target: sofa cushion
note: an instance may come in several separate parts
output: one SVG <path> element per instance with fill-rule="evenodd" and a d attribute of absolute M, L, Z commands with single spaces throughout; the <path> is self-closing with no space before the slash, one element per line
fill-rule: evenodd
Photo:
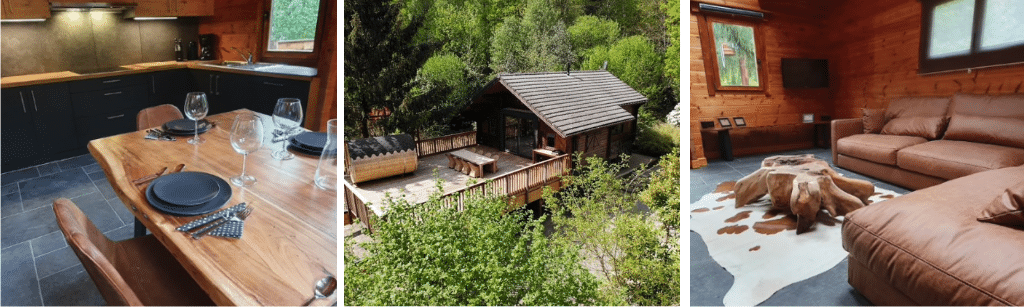
<path fill-rule="evenodd" d="M 911 136 L 868 134 L 857 134 L 837 140 L 836 151 L 841 154 L 887 165 L 897 165 L 897 152 L 904 148 L 928 142 L 924 138 Z"/>
<path fill-rule="evenodd" d="M 957 178 L 983 171 L 1015 166 L 1024 165 L 1024 149 L 963 141 L 943 140 L 937 140 L 901 149 L 897 154 L 897 165 L 902 168 L 924 174 L 947 179 Z"/>
<path fill-rule="evenodd" d="M 885 109 L 868 109 L 864 108 L 863 111 L 863 117 L 862 117 L 864 129 L 863 133 L 868 134 L 876 134 L 880 133 L 885 124 Z"/>
<path fill-rule="evenodd" d="M 850 253 L 851 263 L 855 259 L 915 302 L 922 305 L 1024 305 L 1024 252 L 1024 234 L 1021 230 L 977 221 L 978 213 L 995 197 L 1007 189 L 1024 181 L 1024 167 L 1016 167 L 975 174 L 868 206 L 849 213 L 846 217 L 842 228 L 843 246 Z"/>
<path fill-rule="evenodd" d="M 910 97 L 897 99 L 891 101 L 885 112 L 886 127 L 893 125 L 887 132 L 884 127 L 881 134 L 913 135 L 933 139 L 941 137 L 945 129 L 948 117 L 948 113 L 951 97 Z M 906 119 L 892 123 L 896 119 L 916 117 L 925 119 Z"/>
<path fill-rule="evenodd" d="M 900 117 L 889 120 L 882 129 L 881 134 L 891 135 L 914 136 L 922 137 L 931 140 L 938 139 L 946 125 L 946 118 L 942 117 Z"/>
<path fill-rule="evenodd" d="M 950 109 L 951 120 L 944 139 L 969 141 L 982 143 L 1024 148 L 1024 95 L 1004 95 L 998 96 L 958 94 L 953 97 Z"/>
<path fill-rule="evenodd" d="M 987 222 L 1013 227 L 1024 227 L 1024 182 L 1006 189 L 1006 191 L 997 197 L 982 211 L 982 215 L 977 220 Z"/>
<path fill-rule="evenodd" d="M 1000 117 L 989 117 L 969 115 L 954 115 L 951 119 L 946 133 L 943 139 L 952 140 L 957 140 L 990 144 L 1020 148 L 1024 148 L 1024 118 Z M 1020 107 L 1024 108 L 1024 104 Z"/>

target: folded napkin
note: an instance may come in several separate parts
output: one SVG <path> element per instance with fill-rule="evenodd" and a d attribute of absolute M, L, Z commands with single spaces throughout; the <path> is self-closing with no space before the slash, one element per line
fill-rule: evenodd
<path fill-rule="evenodd" d="M 175 230 L 186 232 L 189 230 L 196 231 L 206 226 L 195 227 L 204 224 L 216 219 L 240 212 L 246 209 L 246 203 L 241 203 L 231 207 L 202 217 L 179 227 Z M 217 236 L 233 238 L 241 238 L 244 225 L 244 221 L 230 220 L 207 234 Z"/>

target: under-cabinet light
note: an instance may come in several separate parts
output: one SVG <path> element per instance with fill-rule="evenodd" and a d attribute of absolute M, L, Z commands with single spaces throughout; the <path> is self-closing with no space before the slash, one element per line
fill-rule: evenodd
<path fill-rule="evenodd" d="M 176 17 L 135 17 L 132 19 L 137 20 L 174 20 L 178 18 Z"/>
<path fill-rule="evenodd" d="M 5 20 L 0 20 L 0 22 L 43 22 L 46 20 L 44 19 L 3 19 Z"/>

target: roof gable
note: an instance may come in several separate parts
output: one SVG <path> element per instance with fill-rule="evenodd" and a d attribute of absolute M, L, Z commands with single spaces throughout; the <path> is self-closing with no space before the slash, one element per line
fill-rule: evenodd
<path fill-rule="evenodd" d="M 622 106 L 647 102 L 647 98 L 607 71 L 578 71 L 567 74 L 563 72 L 508 74 L 501 74 L 497 77 L 498 81 L 561 136 L 565 137 L 593 129 L 636 119 L 635 117 L 625 110 Z"/>

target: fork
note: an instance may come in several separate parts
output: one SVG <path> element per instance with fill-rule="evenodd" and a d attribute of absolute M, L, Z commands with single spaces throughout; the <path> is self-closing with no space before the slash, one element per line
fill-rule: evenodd
<path fill-rule="evenodd" d="M 201 238 L 230 221 L 243 221 L 253 212 L 254 208 L 252 205 L 240 212 L 237 212 L 222 220 L 195 233 L 191 234 L 192 238 L 197 240 Z"/>

